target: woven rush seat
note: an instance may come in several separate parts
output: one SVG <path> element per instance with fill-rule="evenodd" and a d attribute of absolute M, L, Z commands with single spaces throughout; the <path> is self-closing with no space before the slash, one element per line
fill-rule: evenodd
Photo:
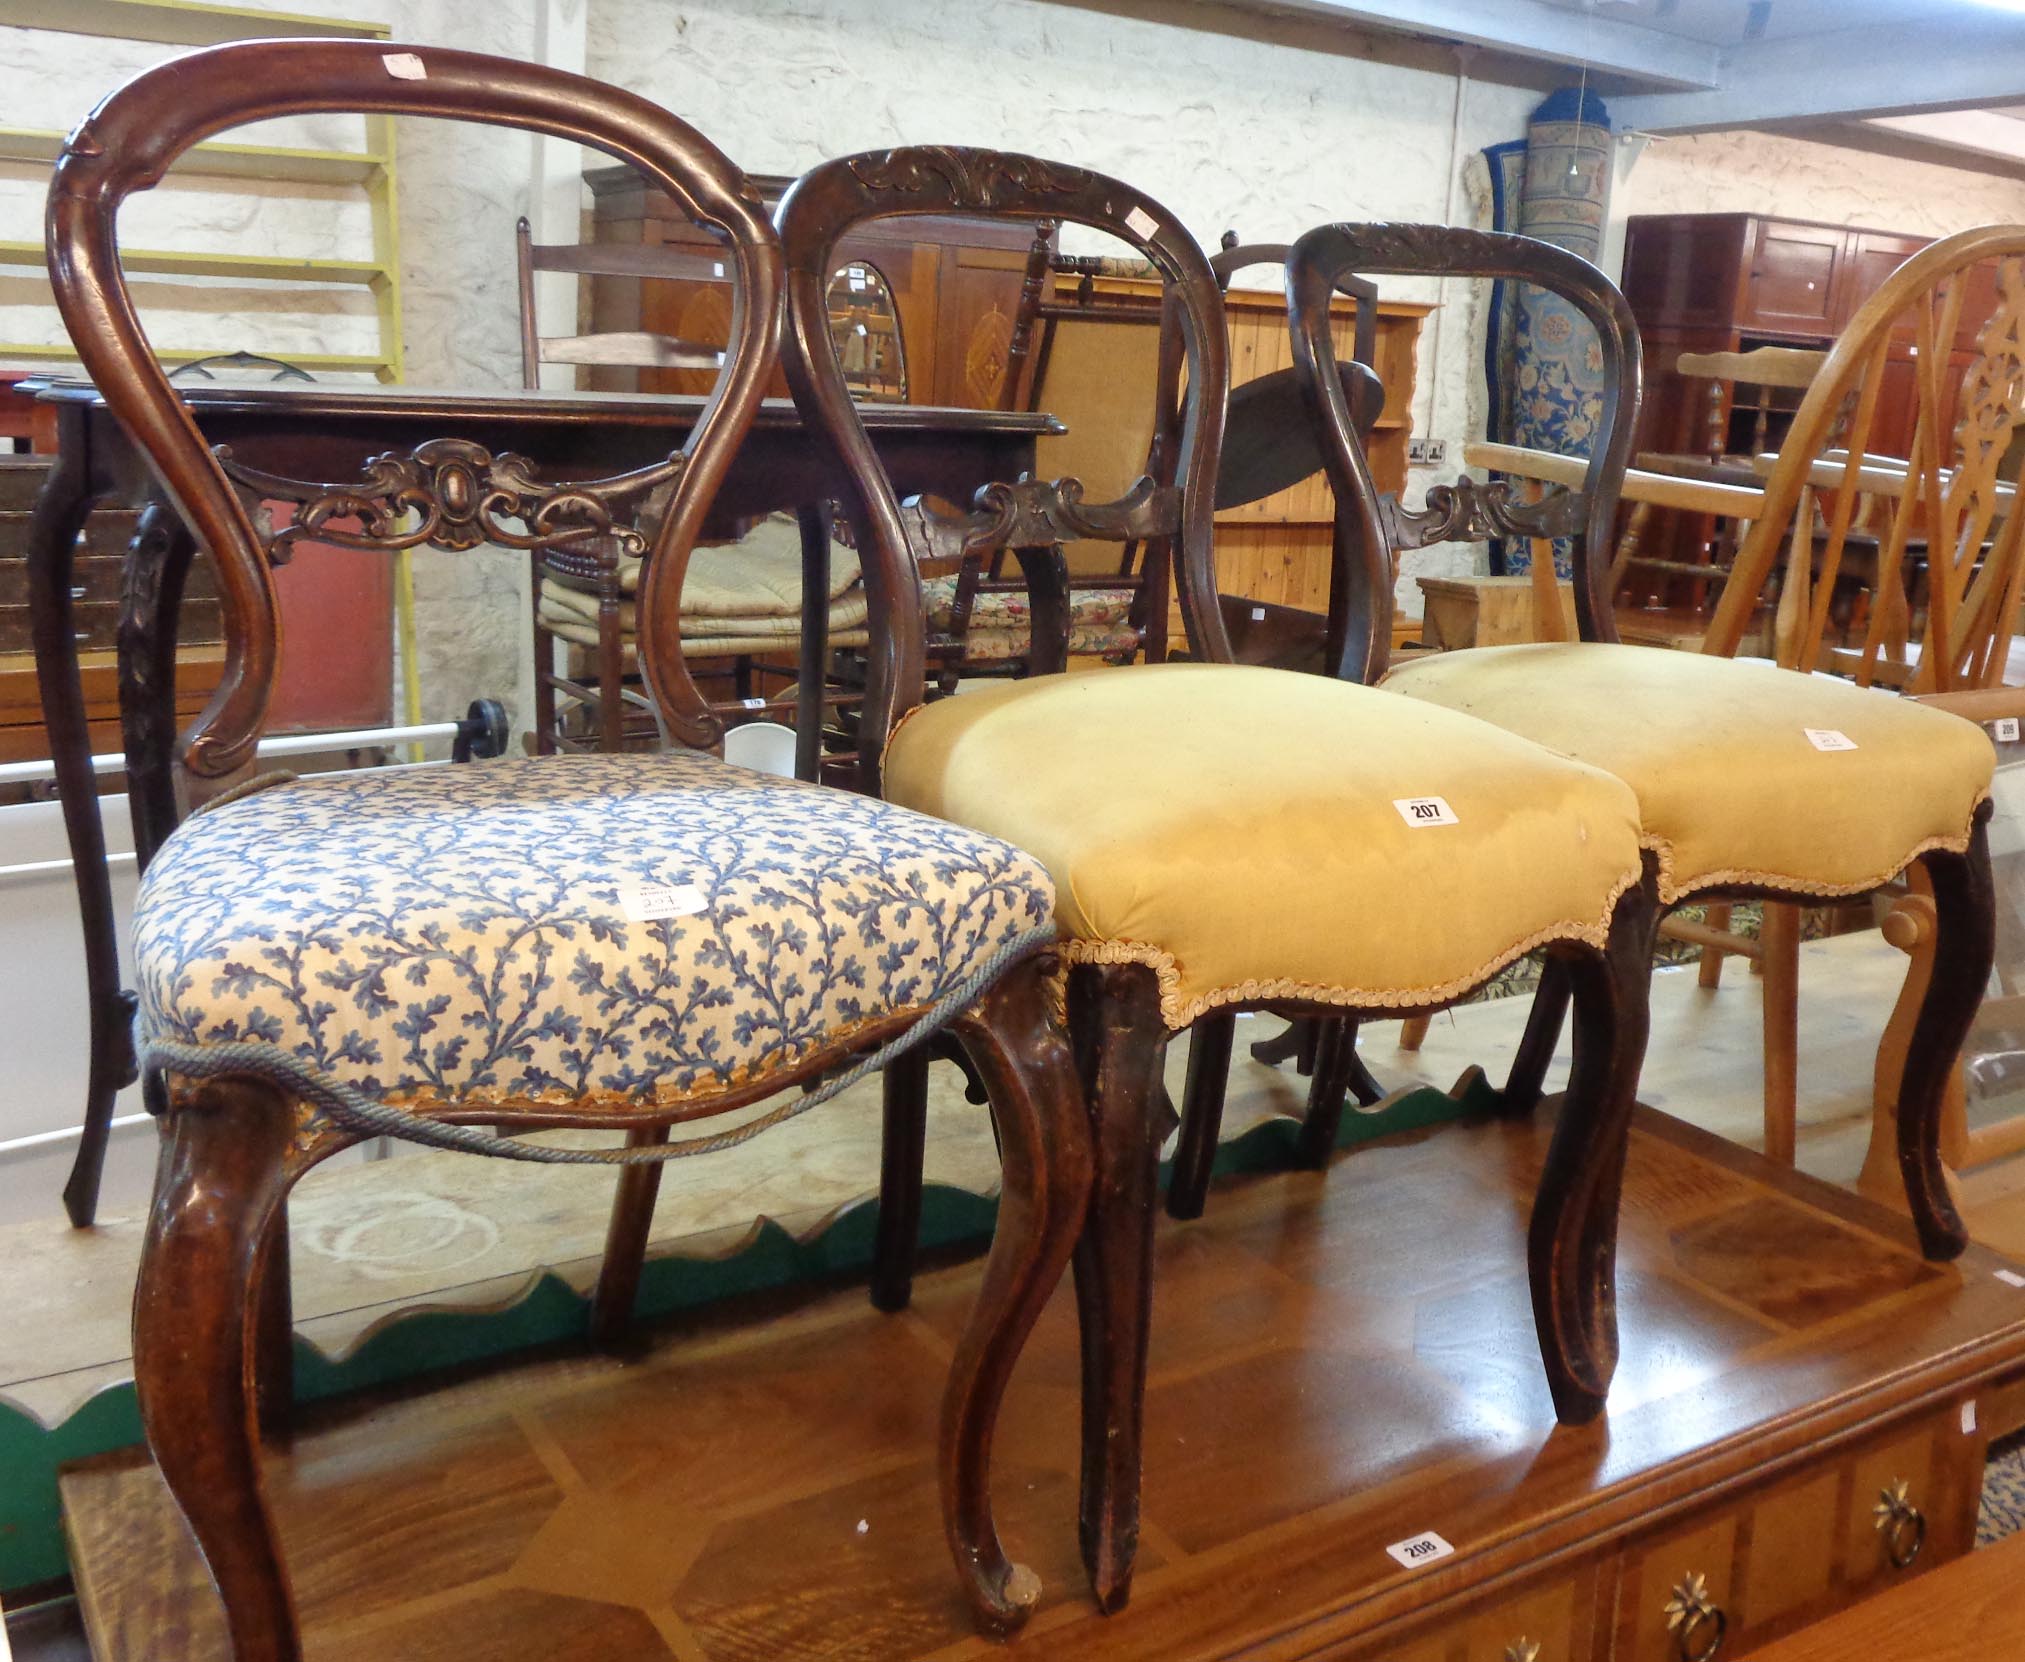
<path fill-rule="evenodd" d="M 666 1105 L 762 1080 L 874 1019 L 923 1009 L 1046 930 L 1054 894 L 1039 864 L 1003 842 L 871 799 L 739 769 L 694 752 L 506 760 L 429 770 L 367 771 L 278 783 L 196 815 L 175 831 L 148 869 L 134 911 L 143 1029 L 157 1042 L 264 1044 L 301 1073 L 401 1104 L 595 1108 Z M 643 890 L 658 890 L 664 916 L 637 918 Z"/>

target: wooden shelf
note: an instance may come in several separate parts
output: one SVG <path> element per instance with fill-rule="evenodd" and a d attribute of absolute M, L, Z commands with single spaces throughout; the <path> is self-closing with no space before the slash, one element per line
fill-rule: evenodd
<path fill-rule="evenodd" d="M 388 268 L 376 262 L 293 258 L 194 251 L 165 251 L 124 248 L 120 252 L 121 264 L 131 273 L 188 276 L 307 280 L 325 283 L 376 286 L 389 278 Z M 29 266 L 41 270 L 47 261 L 44 246 L 40 241 L 0 241 L 0 265 Z"/>
<path fill-rule="evenodd" d="M 369 355 L 309 353 L 279 353 L 287 363 L 308 371 L 371 373 L 383 380 L 391 379 L 395 365 L 389 360 Z M 75 349 L 67 343 L 0 343 L 0 363 L 21 361 L 77 364 Z M 178 364 L 241 349 L 220 345 L 197 348 L 160 349 L 154 355 L 164 363 Z"/>
<path fill-rule="evenodd" d="M 386 165 L 383 157 L 370 153 L 224 143 L 200 144 L 175 164 L 172 173 L 313 183 L 364 184 Z M 67 134 L 52 130 L 0 127 L 0 160 L 42 164 L 53 163 Z"/>
<path fill-rule="evenodd" d="M 373 22 L 203 3 L 199 0 L 0 0 L 0 25 L 191 46 L 209 45 L 235 40 L 290 36 L 383 39 L 390 35 L 389 25 Z"/>

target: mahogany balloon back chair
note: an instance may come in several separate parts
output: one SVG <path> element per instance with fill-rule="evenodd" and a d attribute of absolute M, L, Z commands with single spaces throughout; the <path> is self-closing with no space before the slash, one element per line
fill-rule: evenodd
<path fill-rule="evenodd" d="M 1064 657 L 1067 539 L 1173 538 L 1193 661 L 1035 675 L 924 703 L 920 639 L 896 633 L 873 656 L 868 701 L 889 741 L 866 749 L 862 767 L 888 798 L 1003 837 L 1016 827 L 1056 880 L 1069 1024 L 1096 1136 L 1098 1173 L 1076 1263 L 1084 1352 L 1082 1547 L 1101 1604 L 1113 1610 L 1127 1598 L 1134 1559 L 1159 1150 L 1166 1131 L 1160 1073 L 1166 1042 L 1208 1012 L 1273 1004 L 1340 1014 L 1443 1006 L 1536 944 L 1567 956 L 1579 1006 L 1577 1077 L 1545 1173 L 1530 1244 L 1535 1315 L 1556 1406 L 1570 1419 L 1598 1411 L 1616 1358 L 1611 1252 L 1629 1108 L 1643 1042 L 1647 916 L 1631 794 L 1617 781 L 1479 723 L 1329 677 L 1233 663 L 1215 593 L 1211 533 L 1229 371 L 1221 294 L 1202 252 L 1171 213 L 1128 185 L 1081 167 L 977 149 L 915 146 L 822 163 L 794 185 L 777 211 L 788 267 L 787 374 L 806 416 L 842 453 L 866 580 L 897 616 L 918 615 L 917 545 L 1014 554 L 1032 589 L 1035 656 Z M 1078 481 L 1029 478 L 986 485 L 962 517 L 900 501 L 854 407 L 824 326 L 823 291 L 837 240 L 869 220 L 917 214 L 1061 220 L 1119 238 L 1154 264 L 1178 311 L 1187 385 L 1171 473 L 1143 478 L 1114 503 L 1088 503 Z M 889 1127 L 919 1112 L 889 1099 Z M 1432 829 L 1414 806 L 1445 802 Z"/>
<path fill-rule="evenodd" d="M 1943 1088 L 1991 965 L 1993 913 L 1985 826 L 1994 756 L 1987 738 L 1969 721 L 1827 677 L 1729 659 L 1770 561 L 1768 527 L 1794 512 L 1802 475 L 1789 469 L 1738 561 L 1702 654 L 1619 643 L 1610 599 L 1610 548 L 1638 386 L 1638 334 L 1622 294 L 1595 266 L 1563 250 L 1518 235 L 1409 225 L 1347 224 L 1317 228 L 1297 243 L 1288 276 L 1297 364 L 1328 441 L 1332 482 L 1358 513 L 1367 547 L 1364 578 L 1389 592 L 1392 555 L 1430 542 L 1504 535 L 1570 538 L 1579 639 L 1431 654 L 1386 673 L 1387 641 L 1373 632 L 1364 677 L 1408 698 L 1471 714 L 1618 776 L 1638 794 L 1643 841 L 1657 863 L 1657 899 L 1664 908 L 1753 897 L 1773 905 L 1872 892 L 1920 860 L 1934 883 L 1940 955 L 1902 1081 L 1898 1156 L 1924 1251 L 1936 1259 L 1956 1256 L 1967 1240 L 1943 1179 L 1936 1136 Z M 1580 489 L 1552 486 L 1534 503 L 1514 502 L 1508 485 L 1464 480 L 1432 490 L 1418 513 L 1376 489 L 1360 438 L 1338 392 L 1324 310 L 1330 283 L 1342 271 L 1521 280 L 1560 294 L 1596 327 L 1605 370 L 1596 439 Z M 1565 1010 L 1565 976 L 1547 966 L 1523 1046 L 1543 1069 Z M 1825 434 L 1847 382 L 1824 373 L 1806 398 L 1793 431 L 1803 445 Z M 1881 363 L 1887 342 L 1873 337 L 1860 350 L 1859 363 Z"/>
<path fill-rule="evenodd" d="M 777 1123 L 951 1020 L 990 1086 L 1003 1146 L 1006 1195 L 977 1310 L 951 1368 L 942 1429 L 945 1518 L 960 1577 L 983 1619 L 1017 1621 L 1034 1589 L 999 1550 L 985 1484 L 992 1425 L 1014 1351 L 1068 1259 L 1089 1179 L 1086 1121 L 1044 991 L 1053 901 L 1045 871 L 1007 844 L 852 794 L 733 769 L 701 751 L 503 760 L 490 765 L 248 780 L 279 648 L 268 540 L 152 356 L 119 268 L 116 210 L 204 138 L 249 119 L 328 111 L 448 117 L 570 138 L 635 166 L 722 244 L 735 281 L 731 335 L 711 399 L 669 467 L 669 495 L 639 599 L 647 683 L 678 731 L 708 734 L 713 725 L 683 667 L 677 609 L 686 558 L 776 361 L 782 266 L 779 244 L 743 174 L 697 132 L 649 101 L 575 75 L 472 53 L 349 42 L 262 41 L 225 45 L 148 70 L 105 99 L 63 146 L 48 199 L 49 268 L 78 353 L 166 495 L 217 564 L 229 640 L 219 691 L 175 745 L 175 772 L 195 810 L 154 853 L 134 911 L 143 1054 L 166 1139 L 134 1307 L 137 1384 L 147 1439 L 224 1598 L 236 1657 L 271 1662 L 301 1655 L 291 1591 L 262 1489 L 255 1410 L 259 1284 L 279 1260 L 287 1188 L 318 1160 L 379 1133 L 514 1159 L 623 1164 L 627 1181 Z M 591 1127 L 630 1137 L 630 1147 L 544 1149 L 474 1125 Z M 732 1132 L 666 1143 L 668 1127 L 787 1092 L 780 1106 Z M 364 480 L 354 512 L 397 530 L 399 483 Z M 674 882 L 689 892 L 671 913 L 628 906 L 630 886 Z"/>

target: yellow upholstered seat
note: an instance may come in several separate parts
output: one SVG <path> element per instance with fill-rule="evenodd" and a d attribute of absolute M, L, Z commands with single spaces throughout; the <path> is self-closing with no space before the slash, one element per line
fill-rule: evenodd
<path fill-rule="evenodd" d="M 1975 724 L 1890 694 L 1771 666 L 1648 647 L 1597 643 L 1541 643 L 1432 654 L 1396 668 L 1383 683 L 1385 690 L 1477 717 L 1625 780 L 1637 794 L 1646 842 L 1660 855 L 1660 898 L 1667 904 L 1702 887 L 1757 884 L 1801 893 L 1848 894 L 1874 889 L 1928 849 L 1964 850 L 1974 809 L 1989 791 L 1994 758 L 1990 742 Z"/>
<path fill-rule="evenodd" d="M 1057 914 L 1071 960 L 1147 962 L 1159 973 L 1165 1024 L 1177 1030 L 1214 1006 L 1285 997 L 1361 1006 L 1428 1005 L 1460 994 L 1510 960 L 1548 939 L 1603 943 L 1616 899 L 1639 876 L 1637 802 L 1621 782 L 1480 722 L 1364 687 L 1264 667 L 1164 664 L 1020 681 L 930 704 L 908 717 L 887 748 L 884 776 L 887 799 L 1012 841 L 1045 863 L 1057 887 Z M 1399 804 L 1438 795 L 1454 823 L 1411 823 Z"/>

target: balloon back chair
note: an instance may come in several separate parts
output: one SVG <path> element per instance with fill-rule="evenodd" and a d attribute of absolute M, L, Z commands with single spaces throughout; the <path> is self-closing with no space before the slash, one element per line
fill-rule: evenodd
<path fill-rule="evenodd" d="M 1044 869 L 1009 845 L 860 796 L 731 768 L 705 752 L 506 760 L 487 766 L 248 779 L 278 652 L 271 543 L 160 370 L 132 306 L 115 247 L 116 210 L 197 142 L 246 120 L 309 112 L 368 112 L 476 121 L 571 139 L 636 166 L 721 242 L 735 279 L 731 335 L 713 393 L 689 437 L 656 479 L 669 494 L 640 598 L 642 649 L 652 695 L 691 732 L 709 723 L 682 663 L 677 607 L 686 559 L 776 361 L 782 265 L 778 242 L 744 176 L 697 132 L 648 101 L 574 75 L 475 54 L 344 42 L 263 41 L 221 46 L 148 70 L 108 97 L 62 147 L 49 197 L 47 239 L 56 295 L 79 355 L 172 505 L 217 562 L 229 643 L 219 691 L 173 747 L 180 796 L 193 807 L 148 864 L 134 916 L 144 1071 L 165 1138 L 134 1308 L 136 1381 L 148 1443 L 218 1585 L 241 1662 L 300 1656 L 292 1593 L 262 1486 L 259 1456 L 260 1282 L 285 1261 L 284 1194 L 303 1172 L 336 1151 L 380 1133 L 515 1159 L 624 1164 L 627 1178 L 763 1131 L 951 1022 L 990 1085 L 1003 1151 L 1005 1195 L 976 1313 L 951 1367 L 941 1437 L 945 1524 L 965 1589 L 986 1623 L 1017 1622 L 1035 1587 L 1000 1551 L 986 1487 L 991 1429 L 1014 1352 L 1067 1262 L 1089 1182 L 1088 1127 L 1045 992 L 1053 899 Z M 410 498 L 384 457 L 341 510 L 394 533 Z M 782 1104 L 735 1130 L 669 1144 L 668 1127 L 786 1093 Z M 546 1149 L 504 1132 L 570 1125 L 630 1136 L 633 1147 Z M 594 531 L 597 510 L 566 482 L 545 526 Z"/>
<path fill-rule="evenodd" d="M 1632 796 L 1619 782 L 1482 724 L 1328 677 L 1234 663 L 1216 599 L 1210 534 L 1229 375 L 1221 295 L 1203 254 L 1171 213 L 1129 186 L 1078 166 L 969 148 L 917 147 L 838 158 L 804 175 L 777 211 L 790 276 L 785 364 L 798 402 L 843 454 L 855 489 L 847 502 L 875 594 L 905 616 L 918 583 L 910 538 L 982 554 L 1009 548 L 1032 586 L 1037 658 L 1046 630 L 1058 667 L 1067 627 L 1065 540 L 1175 539 L 1189 645 L 1198 661 L 1043 674 L 925 703 L 919 645 L 896 635 L 874 660 L 870 702 L 891 739 L 862 758 L 887 798 L 1001 836 L 1016 826 L 1056 880 L 1069 1028 L 1095 1130 L 1098 1173 L 1075 1267 L 1084 1359 L 1082 1546 L 1100 1604 L 1113 1610 L 1127 1599 L 1135 1553 L 1159 1152 L 1167 1128 L 1160 1068 L 1168 1039 L 1211 1011 L 1269 1004 L 1340 1014 L 1443 1006 L 1536 944 L 1567 956 L 1578 1003 L 1578 1063 L 1534 1211 L 1530 1250 L 1535 1317 L 1557 1410 L 1573 1420 L 1598 1412 L 1616 1359 L 1612 1250 L 1628 1116 L 1644 1039 L 1644 984 L 1650 934 Z M 867 437 L 823 328 L 822 288 L 837 240 L 869 220 L 917 214 L 1062 220 L 1114 236 L 1153 262 L 1180 312 L 1187 399 L 1171 473 L 1094 504 L 1074 480 L 1025 479 L 987 485 L 960 519 L 900 501 Z"/>
<path fill-rule="evenodd" d="M 1504 535 L 1570 539 L 1579 639 L 1430 654 L 1387 673 L 1387 639 L 1370 633 L 1362 675 L 1407 698 L 1474 715 L 1622 778 L 1636 792 L 1661 907 L 1760 898 L 1770 909 L 1880 889 L 1917 861 L 1933 881 L 1938 958 L 1902 1077 L 1898 1157 L 1920 1242 L 1930 1258 L 1954 1257 L 1967 1241 L 1942 1175 L 1937 1131 L 1944 1085 L 1992 965 L 1993 905 L 1985 827 L 1994 756 L 1988 738 L 1971 722 L 1827 676 L 1792 672 L 1815 667 L 1819 651 L 1782 652 L 1782 666 L 1730 659 L 1771 563 L 1771 551 L 1797 510 L 1812 533 L 1803 468 L 1781 463 L 1700 654 L 1619 643 L 1610 599 L 1610 552 L 1639 376 L 1638 335 L 1622 293 L 1588 261 L 1533 239 L 1498 233 L 1410 225 L 1348 224 L 1318 228 L 1297 243 L 1288 276 L 1296 364 L 1326 435 L 1332 483 L 1358 514 L 1371 553 L 1360 569 L 1389 592 L 1392 555 L 1433 542 Z M 1331 283 L 1343 272 L 1521 280 L 1562 295 L 1597 328 L 1603 380 L 1593 446 L 1580 488 L 1552 486 L 1536 502 L 1515 501 L 1508 485 L 1464 479 L 1432 491 L 1418 513 L 1379 492 L 1335 376 L 1325 310 Z M 1867 366 L 1871 400 L 1889 341 L 1883 328 L 1841 356 L 1848 373 L 1822 374 L 1803 404 L 1788 445 L 1818 443 Z M 1543 1068 L 1565 1012 L 1565 973 L 1547 965 L 1522 1047 Z M 1938 492 L 1937 427 L 1923 415 L 1914 475 Z M 1855 503 L 1852 489 L 1834 498 L 1826 581 Z M 1999 586 L 2016 602 L 2015 576 L 1993 574 L 1960 605 L 1994 607 Z M 1989 506 L 1963 493 L 1963 534 L 1988 529 Z M 1800 559 L 1783 604 L 1805 617 L 1806 559 Z M 1894 312 L 1882 292 L 1857 321 Z M 1936 640 L 1949 640 L 1944 602 L 1936 600 Z M 1918 257 L 1946 263 L 1946 244 Z M 1964 585 L 1973 559 L 1956 561 Z M 1850 441 L 1860 455 L 1861 415 Z"/>

